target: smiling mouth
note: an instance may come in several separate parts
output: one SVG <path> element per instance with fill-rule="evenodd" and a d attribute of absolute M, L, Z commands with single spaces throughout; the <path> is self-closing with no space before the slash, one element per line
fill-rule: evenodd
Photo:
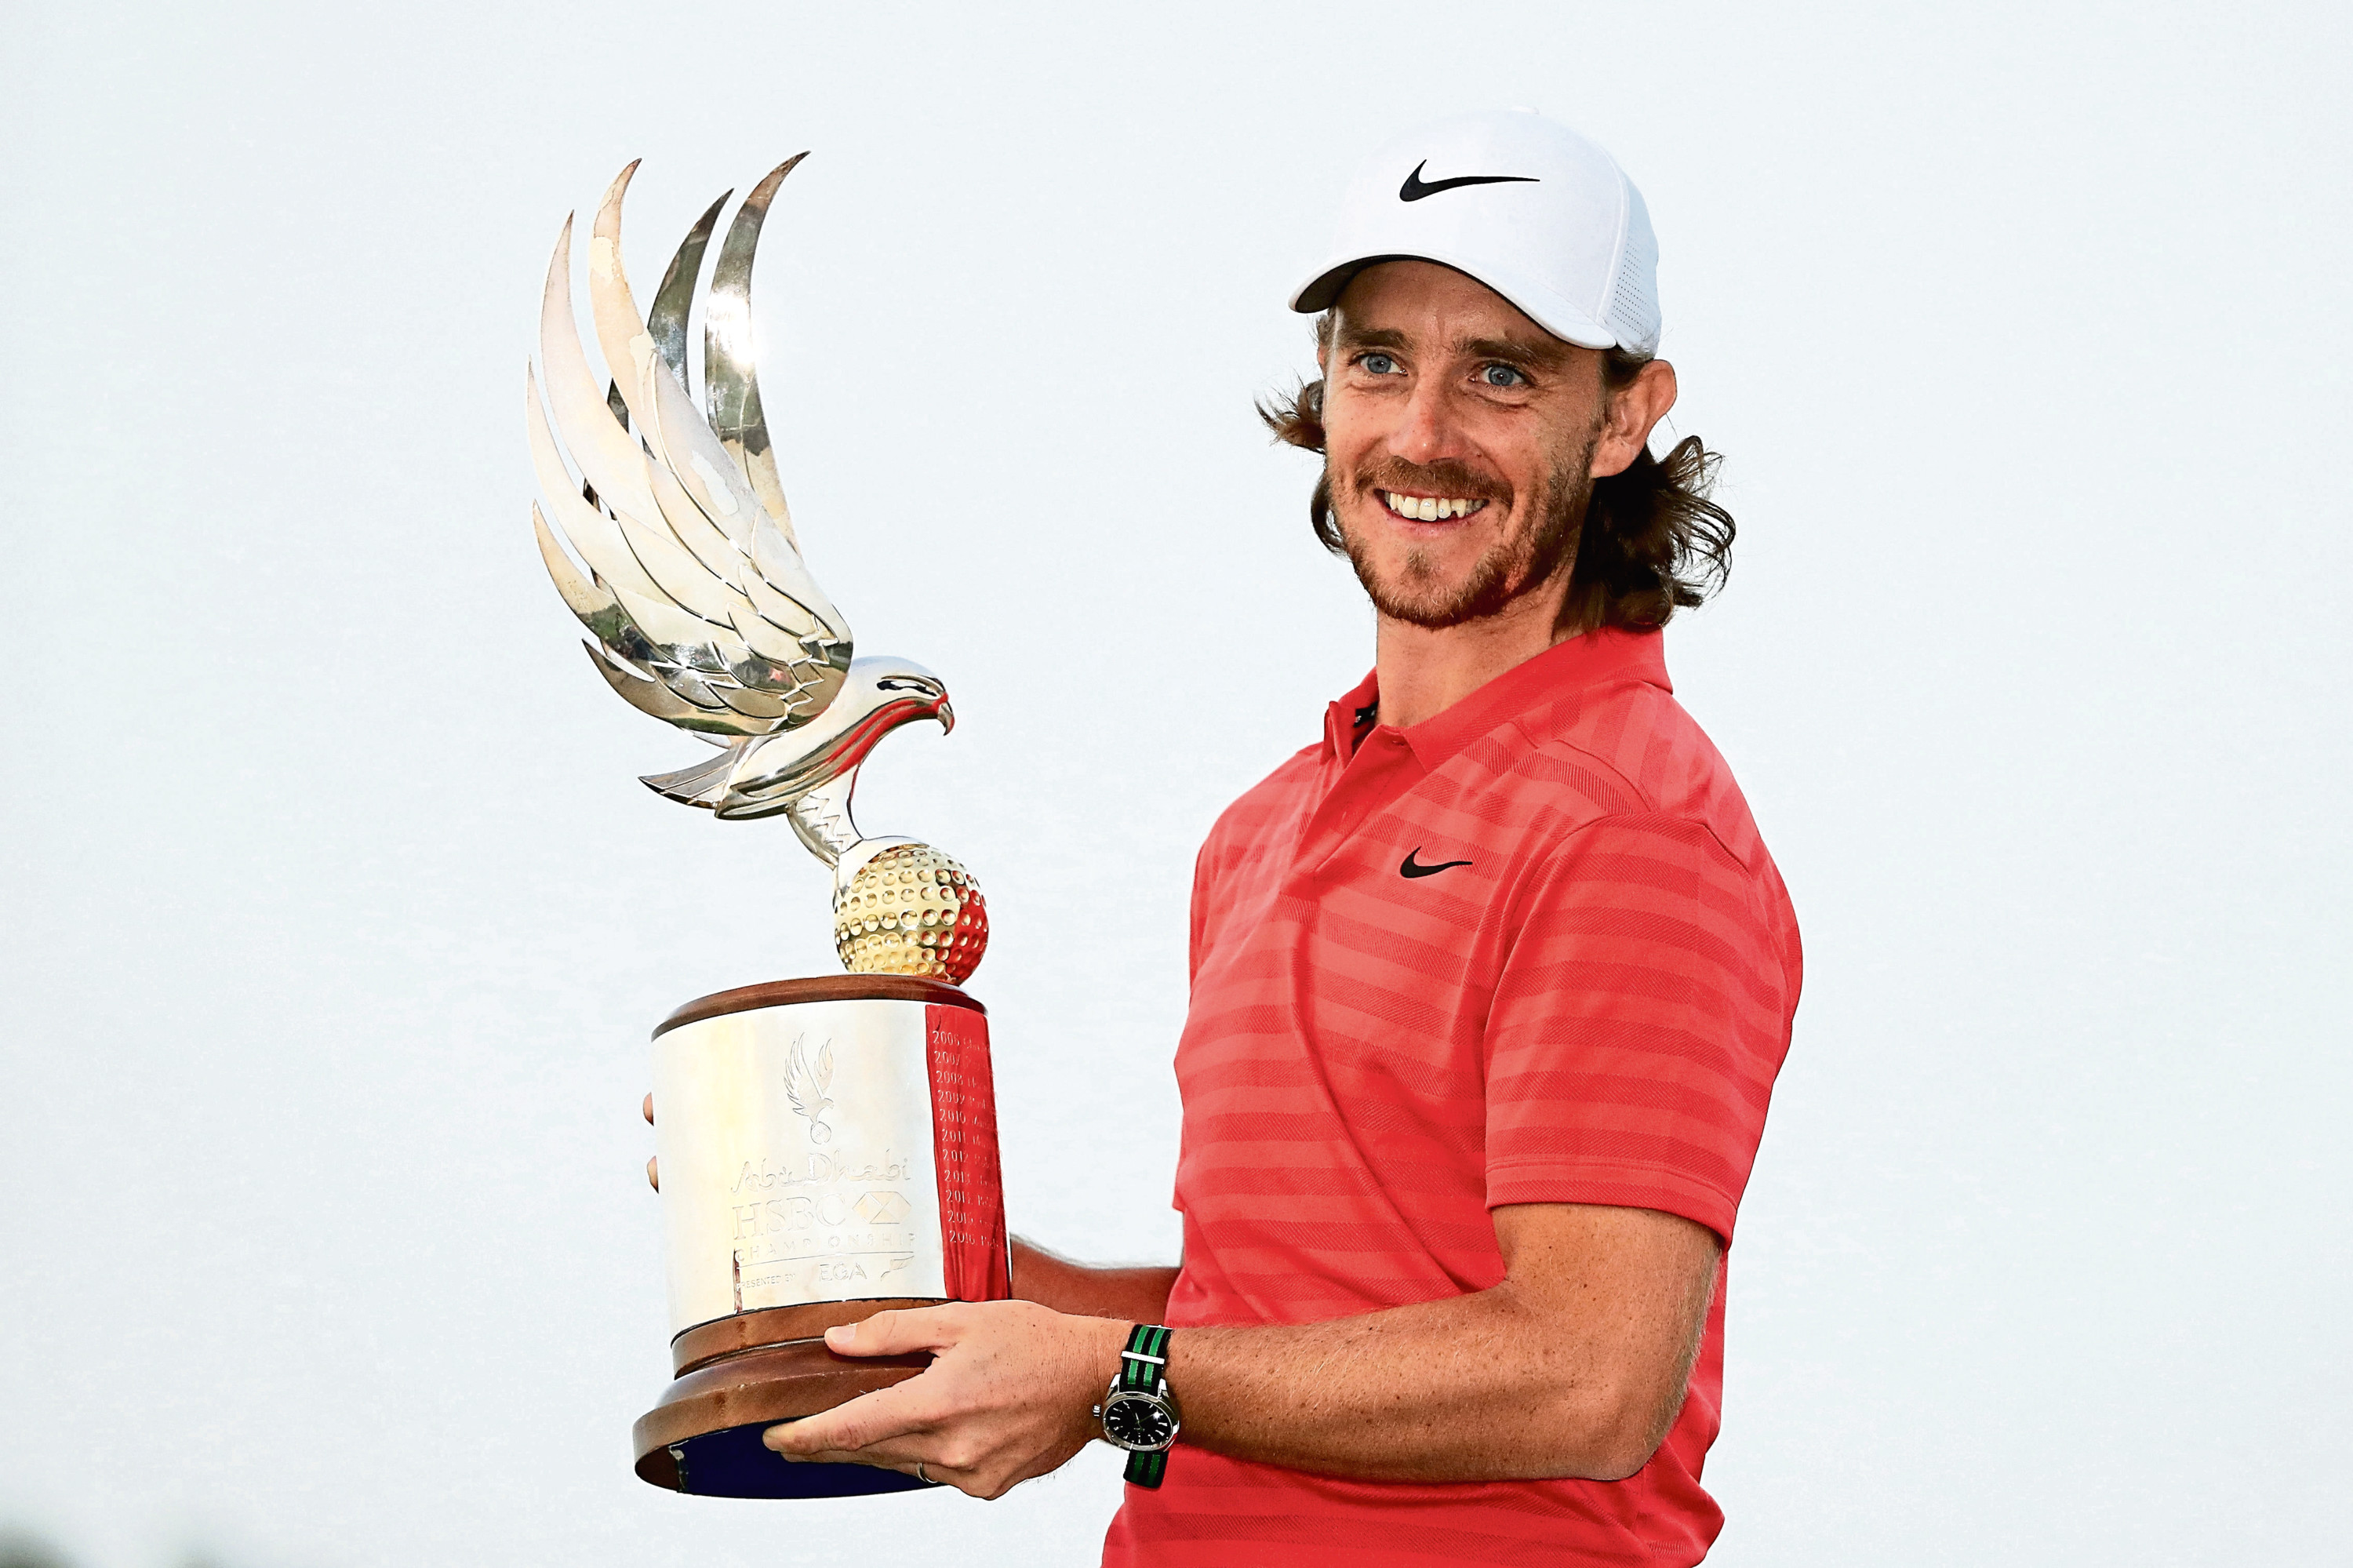
<path fill-rule="evenodd" d="M 1404 520 L 1431 522 L 1467 516 L 1482 509 L 1489 503 L 1487 498 L 1462 498 L 1419 496 L 1376 489 L 1374 493 L 1393 514 Z"/>

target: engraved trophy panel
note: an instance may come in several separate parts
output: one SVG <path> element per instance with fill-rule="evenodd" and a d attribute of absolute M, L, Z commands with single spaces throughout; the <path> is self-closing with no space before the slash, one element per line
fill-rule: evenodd
<path fill-rule="evenodd" d="M 914 1489 L 914 1479 L 856 1465 L 788 1465 L 758 1442 L 763 1430 L 916 1374 L 927 1358 L 844 1359 L 824 1349 L 823 1330 L 889 1308 L 1007 1298 L 1010 1289 L 985 1012 L 958 988 L 981 960 L 989 930 L 985 897 L 968 870 L 929 844 L 862 833 L 850 810 L 858 771 L 885 735 L 914 721 L 955 722 L 942 678 L 908 659 L 854 655 L 850 625 L 810 574 L 782 486 L 754 368 L 749 287 L 760 230 L 796 156 L 772 171 L 740 202 L 705 275 L 705 261 L 729 196 L 712 203 L 677 249 L 648 310 L 641 313 L 621 255 L 621 206 L 636 165 L 624 169 L 601 201 L 586 250 L 589 314 L 604 373 L 592 369 L 575 314 L 569 218 L 560 233 L 542 294 L 538 366 L 526 376 L 526 435 L 543 502 L 532 517 L 542 561 L 581 627 L 596 673 L 628 704 L 718 748 L 700 762 L 642 779 L 656 793 L 731 821 L 780 816 L 832 874 L 833 936 L 848 975 L 767 982 L 690 1001 L 656 1031 L 654 1097 L 675 1381 L 633 1432 L 637 1472 L 649 1482 L 698 1495 L 830 1496 Z M 684 888 L 740 871 L 716 865 L 683 871 Z M 699 362 L 688 341 L 698 302 L 704 327 Z"/>
<path fill-rule="evenodd" d="M 1008 1298 L 1011 1296 L 1009 1235 L 1004 1211 L 993 1086 L 985 1016 L 976 1009 L 933 1005 L 928 1011 L 929 1057 L 946 1296 L 953 1299 L 977 1301 Z"/>
<path fill-rule="evenodd" d="M 668 1031 L 655 1041 L 655 1085 L 672 1332 L 736 1313 L 861 1298 L 947 1298 L 944 1237 L 929 1084 L 925 1007 L 913 1001 L 815 1001 L 722 1015 Z"/>

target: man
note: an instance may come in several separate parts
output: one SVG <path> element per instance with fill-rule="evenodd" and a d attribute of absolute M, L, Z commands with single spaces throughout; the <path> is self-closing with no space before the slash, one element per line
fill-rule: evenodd
<path fill-rule="evenodd" d="M 934 1353 L 922 1376 L 766 1435 L 788 1458 L 878 1463 L 991 1498 L 1109 1435 L 1131 1448 L 1182 1428 L 1173 1448 L 1135 1452 L 1106 1563 L 1695 1563 L 1722 1520 L 1698 1480 L 1721 1390 L 1724 1258 L 1799 994 L 1799 938 L 1785 891 L 1725 764 L 1670 694 L 1657 628 L 1724 570 L 1732 520 L 1704 499 L 1711 460 L 1694 438 L 1660 461 L 1646 448 L 1677 387 L 1656 347 L 1655 248 L 1641 199 L 1606 153 L 1531 113 L 1476 113 L 1420 129 L 1373 155 L 1350 189 L 1335 254 L 1293 301 L 1318 319 L 1319 380 L 1268 416 L 1281 437 L 1325 454 L 1312 511 L 1319 535 L 1348 556 L 1378 612 L 1375 673 L 1328 711 L 1324 735 L 1227 810 L 1199 855 L 1193 902 L 1191 1010 L 1176 1057 L 1185 1116 L 1176 1199 L 1187 1223 L 1180 1267 L 1093 1270 L 1016 1243 L 1013 1301 L 884 1313 L 827 1337 L 841 1354 Z"/>

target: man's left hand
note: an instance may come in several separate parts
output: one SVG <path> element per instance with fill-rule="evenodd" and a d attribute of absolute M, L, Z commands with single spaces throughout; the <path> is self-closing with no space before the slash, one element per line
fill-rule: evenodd
<path fill-rule="evenodd" d="M 1022 1481 L 1060 1467 L 1102 1431 L 1091 1411 L 1113 1381 L 1130 1325 L 1114 1319 L 1069 1316 L 1027 1301 L 1009 1300 L 888 1311 L 826 1332 L 827 1348 L 843 1356 L 879 1356 L 930 1351 L 935 1360 L 913 1379 L 801 1420 L 771 1427 L 763 1436 L 766 1446 L 792 1460 L 868 1464 L 917 1476 L 991 1499 Z"/>

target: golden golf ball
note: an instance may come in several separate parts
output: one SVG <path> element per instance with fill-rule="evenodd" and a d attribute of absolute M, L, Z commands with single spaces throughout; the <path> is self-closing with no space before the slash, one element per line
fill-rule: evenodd
<path fill-rule="evenodd" d="M 835 933 L 839 955 L 849 972 L 905 974 L 961 984 L 976 968 L 987 948 L 988 927 L 985 900 L 976 880 L 960 863 L 925 844 L 904 844 L 883 850 L 861 867 L 836 897 Z"/>

